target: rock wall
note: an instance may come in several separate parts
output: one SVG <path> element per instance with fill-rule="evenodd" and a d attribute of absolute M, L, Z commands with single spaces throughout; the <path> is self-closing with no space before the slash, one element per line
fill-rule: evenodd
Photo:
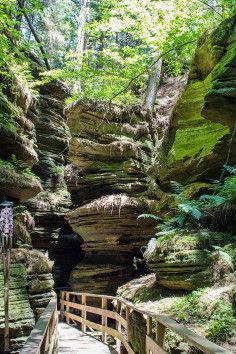
<path fill-rule="evenodd" d="M 81 263 L 75 267 L 71 274 L 70 282 L 74 290 L 83 290 L 104 293 L 114 293 L 117 287 L 127 280 L 132 278 L 134 271 L 132 263 L 134 256 L 141 254 L 140 247 L 146 243 L 153 231 L 153 222 L 137 220 L 138 215 L 150 211 L 152 206 L 152 200 L 147 198 L 148 186 L 147 175 L 145 171 L 147 160 L 151 160 L 152 150 L 152 141 L 149 130 L 148 118 L 138 109 L 131 111 L 121 110 L 117 107 L 108 107 L 99 105 L 76 103 L 67 113 L 69 126 L 72 133 L 72 138 L 70 142 L 69 155 L 73 166 L 67 169 L 68 187 L 72 194 L 72 202 L 78 207 L 68 214 L 69 221 L 74 231 L 78 233 L 83 240 L 82 248 L 85 253 L 85 257 Z M 109 281 L 113 278 L 113 284 Z"/>
<path fill-rule="evenodd" d="M 54 284 L 51 271 L 52 271 L 51 266 L 47 258 L 41 252 L 34 250 L 29 250 L 22 248 L 17 248 L 12 250 L 11 254 L 9 296 L 9 315 L 10 341 L 11 353 L 18 353 L 34 326 L 36 321 L 48 303 L 55 294 L 52 289 Z M 3 293 L 3 273 L 2 262 L 0 262 L 0 319 L 0 353 L 3 353 L 4 331 Z"/>
<path fill-rule="evenodd" d="M 27 202 L 27 206 L 33 215 L 35 224 L 34 229 L 31 233 L 32 244 L 34 248 L 48 251 L 50 259 L 54 261 L 53 272 L 55 283 L 55 289 L 59 291 L 61 288 L 65 288 L 69 286 L 68 281 L 71 269 L 82 257 L 79 240 L 67 222 L 65 215 L 71 207 L 71 198 L 66 185 L 64 175 L 64 170 L 67 163 L 67 159 L 70 134 L 66 121 L 64 110 L 64 101 L 68 93 L 67 87 L 61 81 L 54 81 L 46 85 L 39 87 L 39 96 L 37 104 L 37 119 L 35 126 L 37 146 L 38 162 L 33 169 L 34 173 L 39 177 L 43 187 L 43 191 Z"/>
<path fill-rule="evenodd" d="M 163 185 L 174 179 L 184 184 L 196 181 L 207 181 L 211 178 L 219 178 L 222 167 L 226 160 L 231 138 L 235 123 L 235 94 L 236 90 L 235 81 L 235 68 L 236 52 L 235 48 L 236 18 L 235 16 L 230 19 L 223 22 L 220 26 L 210 33 L 206 32 L 199 40 L 188 79 L 187 86 L 173 113 L 171 120 L 170 139 L 173 143 L 166 157 L 166 163 L 160 171 L 160 179 Z M 236 162 L 236 145 L 233 143 L 228 163 L 232 165 Z"/>
<path fill-rule="evenodd" d="M 212 179 L 219 179 L 225 162 L 232 166 L 236 163 L 235 124 L 235 95 L 236 91 L 235 80 L 236 44 L 236 15 L 230 19 L 223 22 L 220 26 L 210 33 L 206 32 L 199 40 L 188 79 L 188 83 L 171 116 L 170 137 L 173 141 L 166 158 L 166 162 L 160 170 L 159 180 L 162 187 L 167 188 L 170 180 L 174 180 L 186 185 L 186 190 L 190 197 L 207 190 L 207 183 Z M 150 243 L 145 256 L 149 267 L 156 275 L 158 284 L 171 289 L 179 289 L 192 290 L 204 285 L 210 285 L 214 282 L 211 246 L 214 242 L 222 246 L 235 242 L 232 234 L 235 230 L 234 212 L 235 206 L 232 201 L 231 205 L 221 206 L 212 210 L 212 216 L 208 215 L 203 223 L 206 228 L 212 228 L 215 232 L 192 230 L 175 230 L 171 233 L 161 233 L 154 246 Z M 162 199 L 168 208 L 168 196 Z"/>
<path fill-rule="evenodd" d="M 53 274 L 58 286 L 68 286 L 68 280 L 71 267 L 76 263 L 73 259 L 73 252 L 78 262 L 79 243 L 64 217 L 70 206 L 70 198 L 64 179 L 64 169 L 68 147 L 69 133 L 63 111 L 64 107 L 64 99 L 67 93 L 67 88 L 61 82 L 55 81 L 40 87 L 38 97 L 33 96 L 28 88 L 21 81 L 19 77 L 12 76 L 11 80 L 5 77 L 5 88 L 0 97 L 0 133 L 1 139 L 0 162 L 0 194 L 8 196 L 14 203 L 14 240 L 12 254 L 10 286 L 10 326 L 11 348 L 13 352 L 17 352 L 30 332 L 34 324 L 50 300 L 55 294 L 53 290 L 54 284 Z M 1 315 L 0 334 L 1 349 L 3 337 L 3 304 L 1 300 L 0 307 Z M 48 252 L 52 259 L 57 259 L 54 264 L 48 260 Z M 42 250 L 45 254 L 35 250 L 31 246 Z M 60 256 L 65 248 L 64 259 Z M 3 277 L 0 281 L 3 285 Z"/>

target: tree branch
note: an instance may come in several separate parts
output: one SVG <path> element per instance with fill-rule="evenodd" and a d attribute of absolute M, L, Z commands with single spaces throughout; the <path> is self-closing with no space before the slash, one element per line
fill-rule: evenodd
<path fill-rule="evenodd" d="M 134 77 L 130 79 L 128 83 L 125 87 L 125 88 L 121 90 L 111 98 L 109 102 L 111 103 L 114 99 L 123 93 L 124 93 L 129 89 L 132 84 L 132 83 L 149 70 L 162 58 L 166 55 L 175 50 L 178 50 L 183 47 L 189 44 L 196 42 L 196 40 L 191 40 L 193 41 L 189 41 L 177 46 L 170 49 L 164 52 L 157 57 L 155 61 L 154 61 L 149 65 L 142 71 Z"/>
<path fill-rule="evenodd" d="M 47 57 L 46 53 L 43 47 L 42 43 L 35 30 L 28 16 L 25 11 L 24 6 L 23 8 L 22 4 L 20 0 L 16 0 L 18 1 L 18 4 L 22 11 L 24 17 L 35 39 L 39 46 L 39 48 L 43 56 L 43 58 L 45 65 L 48 70 L 51 70 L 51 68 L 48 60 Z"/>
<path fill-rule="evenodd" d="M 224 19 L 224 16 L 213 7 L 213 6 L 202 0 L 195 0 L 205 5 L 206 6 L 218 15 L 223 19 Z"/>

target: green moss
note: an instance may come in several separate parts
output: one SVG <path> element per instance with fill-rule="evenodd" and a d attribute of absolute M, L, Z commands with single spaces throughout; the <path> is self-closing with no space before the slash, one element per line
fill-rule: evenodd
<path fill-rule="evenodd" d="M 29 293 L 32 294 L 36 294 L 45 293 L 51 291 L 53 287 L 54 283 L 55 282 L 51 279 L 42 280 L 37 278 L 31 281 L 29 285 Z"/>
<path fill-rule="evenodd" d="M 211 75 L 209 75 L 205 81 L 191 82 L 188 86 L 179 103 L 176 109 L 176 113 L 178 118 L 178 124 L 179 128 L 177 131 L 174 144 L 169 154 L 168 163 L 169 163 L 186 158 L 198 158 L 199 162 L 204 157 L 211 153 L 217 143 L 224 136 L 229 133 L 229 128 L 217 123 L 213 123 L 201 117 L 201 112 L 204 102 L 204 98 L 211 86 Z"/>
<path fill-rule="evenodd" d="M 10 132 L 15 133 L 17 129 L 17 126 L 16 121 L 14 118 L 19 115 L 19 113 L 13 105 L 7 99 L 0 91 L 0 128 Z"/>
<path fill-rule="evenodd" d="M 226 53 L 220 61 L 215 68 L 212 73 L 212 78 L 216 83 L 222 75 L 224 75 L 225 72 L 228 66 L 230 66 L 233 61 L 235 60 L 236 42 L 234 42 L 227 47 L 227 49 Z"/>
<path fill-rule="evenodd" d="M 3 184 L 7 183 L 10 184 L 18 186 L 25 189 L 30 188 L 36 183 L 39 184 L 38 178 L 35 177 L 37 176 L 31 175 L 24 175 L 12 169 L 7 166 L 2 166 L 4 165 L 0 166 L 0 183 Z"/>
<path fill-rule="evenodd" d="M 41 274 L 50 273 L 52 269 L 52 266 L 50 262 L 46 256 L 41 252 L 36 250 L 32 250 L 30 253 L 30 256 L 28 260 L 29 261 L 28 272 L 30 274 Z"/>
<path fill-rule="evenodd" d="M 15 263 L 11 263 L 10 268 L 10 307 L 9 311 L 10 317 L 10 325 L 11 331 L 15 331 L 20 329 L 23 321 L 27 320 L 28 326 L 31 327 L 34 325 L 34 317 L 29 303 L 27 291 L 27 283 L 26 279 L 27 275 L 26 272 L 26 268 L 24 264 Z M 0 330 L 2 326 L 1 322 L 1 318 L 3 318 L 3 278 L 2 263 L 0 266 L 0 326 Z M 14 337 L 14 332 L 11 332 L 13 337 Z"/>
<path fill-rule="evenodd" d="M 196 182 L 194 183 L 192 183 L 186 186 L 185 190 L 184 188 L 183 196 L 187 198 L 187 199 L 191 199 L 199 196 L 202 194 L 208 194 L 207 192 L 212 189 L 212 185 L 210 183 Z"/>

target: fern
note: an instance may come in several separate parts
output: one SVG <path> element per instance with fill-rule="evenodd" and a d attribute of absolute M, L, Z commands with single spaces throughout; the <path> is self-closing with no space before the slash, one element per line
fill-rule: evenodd
<path fill-rule="evenodd" d="M 226 171 L 232 175 L 235 175 L 236 177 L 236 168 L 228 165 L 227 164 L 223 164 L 225 165 L 223 166 Z"/>
<path fill-rule="evenodd" d="M 183 212 L 183 213 L 187 215 L 191 215 L 195 220 L 200 220 L 200 219 L 202 215 L 201 211 L 195 206 L 189 202 L 190 203 L 186 203 L 180 204 L 178 206 L 179 210 Z"/>
<path fill-rule="evenodd" d="M 142 214 L 138 216 L 137 219 L 142 219 L 140 218 L 148 219 L 152 219 L 160 221 L 162 221 L 162 218 L 159 217 L 153 214 Z"/>
<path fill-rule="evenodd" d="M 219 195 L 201 195 L 199 199 L 200 202 L 204 202 L 203 206 L 204 205 L 209 206 L 218 206 L 225 202 L 226 200 L 225 198 Z"/>
<path fill-rule="evenodd" d="M 184 192 L 184 189 L 183 185 L 182 185 L 179 183 L 175 181 L 170 181 L 172 192 L 173 194 L 178 195 Z"/>

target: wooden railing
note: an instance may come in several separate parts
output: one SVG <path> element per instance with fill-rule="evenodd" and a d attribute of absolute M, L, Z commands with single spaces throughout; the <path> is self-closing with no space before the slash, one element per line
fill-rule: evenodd
<path fill-rule="evenodd" d="M 41 353 L 53 354 L 58 352 L 58 326 L 57 301 L 56 299 L 52 299 L 47 306 L 43 313 L 40 317 L 21 351 L 20 354 L 43 354 Z"/>
<path fill-rule="evenodd" d="M 213 343 L 203 337 L 201 337 L 177 322 L 166 316 L 160 315 L 147 311 L 142 311 L 136 308 L 132 303 L 120 298 L 108 296 L 83 293 L 61 291 L 61 319 L 66 321 L 69 324 L 80 324 L 80 329 L 91 334 L 100 335 L 103 342 L 107 343 L 107 336 L 109 335 L 115 338 L 116 342 L 116 350 L 120 354 L 121 343 L 129 354 L 135 354 L 130 341 L 130 316 L 132 311 L 136 311 L 146 319 L 146 353 L 159 354 L 168 353 L 165 349 L 165 333 L 167 328 L 184 339 L 188 343 L 205 353 L 220 354 L 232 353 Z"/>

